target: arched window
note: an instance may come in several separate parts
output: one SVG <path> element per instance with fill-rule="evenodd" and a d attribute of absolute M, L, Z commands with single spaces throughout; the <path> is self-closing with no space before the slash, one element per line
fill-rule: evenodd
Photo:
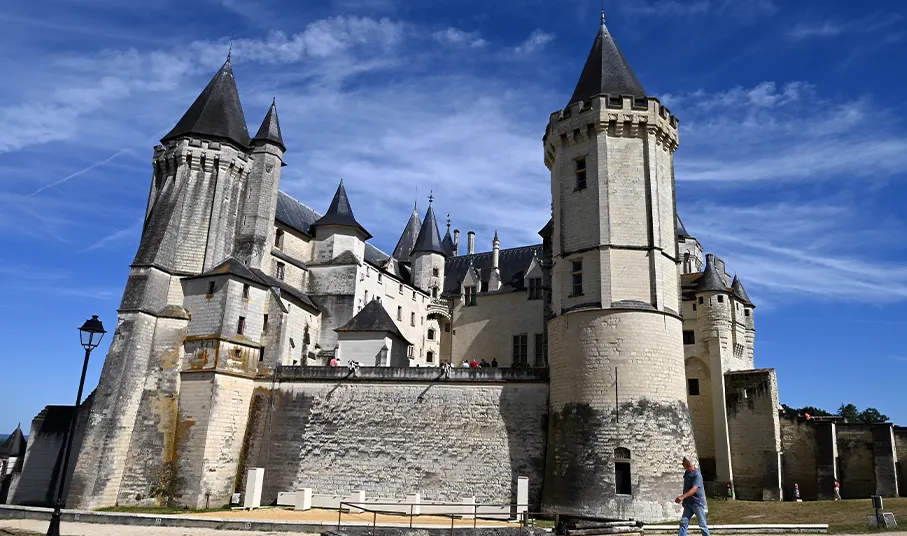
<path fill-rule="evenodd" d="M 433 329 L 428 329 L 427 334 L 427 338 L 430 340 L 434 340 L 435 336 L 435 330 Z"/>
<path fill-rule="evenodd" d="M 615 475 L 615 493 L 625 495 L 632 495 L 631 472 L 631 454 L 629 449 L 622 447 L 617 447 L 614 451 Z"/>
<path fill-rule="evenodd" d="M 434 361 L 434 354 L 432 351 L 428 351 L 426 355 L 426 359 L 427 363 L 433 363 Z"/>

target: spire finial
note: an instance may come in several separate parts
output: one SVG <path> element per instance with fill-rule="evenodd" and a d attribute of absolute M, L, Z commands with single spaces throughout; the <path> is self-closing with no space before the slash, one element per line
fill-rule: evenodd
<path fill-rule="evenodd" d="M 434 198 L 433 195 L 433 190 L 430 190 L 430 194 L 428 197 L 430 206 L 432 203 Z"/>
<path fill-rule="evenodd" d="M 231 36 L 229 45 L 227 58 L 227 62 L 231 61 L 232 50 L 234 39 L 235 33 L 235 29 L 232 33 L 231 31 Z"/>
<path fill-rule="evenodd" d="M 450 229 L 451 223 L 450 214 L 448 212 L 446 223 L 448 232 L 448 234 Z"/>
<path fill-rule="evenodd" d="M 418 183 L 415 187 L 414 209 L 414 211 L 417 211 L 418 197 Z"/>

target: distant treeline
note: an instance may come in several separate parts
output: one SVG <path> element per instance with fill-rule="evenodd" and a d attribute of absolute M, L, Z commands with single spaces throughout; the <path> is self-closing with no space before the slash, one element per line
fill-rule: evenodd
<path fill-rule="evenodd" d="M 801 408 L 793 408 L 785 404 L 781 404 L 783 409 L 787 414 L 793 414 L 814 416 L 837 416 L 844 417 L 845 422 L 870 424 L 888 422 L 889 417 L 873 407 L 869 407 L 861 411 L 853 404 L 841 404 L 837 412 L 833 414 L 820 408 L 809 406 L 805 406 Z"/>

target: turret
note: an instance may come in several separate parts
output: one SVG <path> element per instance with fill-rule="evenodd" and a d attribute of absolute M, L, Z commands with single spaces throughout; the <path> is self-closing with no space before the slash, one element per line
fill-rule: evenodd
<path fill-rule="evenodd" d="M 603 19 L 573 95 L 565 108 L 552 114 L 543 140 L 545 163 L 551 173 L 552 210 L 551 237 L 551 314 L 547 327 L 550 374 L 548 455 L 542 505 L 546 511 L 585 517 L 658 521 L 676 518 L 674 499 L 682 485 L 682 473 L 676 469 L 683 456 L 696 456 L 687 401 L 676 258 L 673 156 L 678 144 L 677 119 L 656 99 L 648 96 L 615 42 Z"/>
<path fill-rule="evenodd" d="M 733 481 L 733 477 L 725 402 L 725 381 L 724 372 L 730 370 L 733 356 L 733 298 L 724 271 L 724 262 L 713 254 L 707 254 L 705 268 L 696 283 L 695 297 L 697 308 L 698 332 L 702 347 L 707 354 L 700 357 L 710 369 L 711 399 L 714 418 L 715 472 L 716 482 L 724 483 Z"/>
<path fill-rule="evenodd" d="M 745 357 L 748 359 L 750 366 L 754 366 L 754 343 L 755 333 L 754 320 L 754 312 L 755 306 L 750 299 L 740 279 L 735 276 L 732 285 L 732 291 L 735 297 L 742 302 L 744 311 L 743 323 L 744 323 L 746 332 L 745 339 Z"/>
<path fill-rule="evenodd" d="M 438 298 L 443 287 L 446 254 L 442 246 L 435 216 L 430 197 L 430 203 L 421 227 L 420 232 L 412 252 L 412 279 L 415 286 L 430 294 L 434 298 Z"/>
<path fill-rule="evenodd" d="M 362 262 L 364 258 L 365 241 L 372 237 L 355 218 L 343 184 L 342 178 L 326 214 L 314 222 L 311 227 L 315 233 L 315 240 L 314 257 L 316 262 L 325 262 L 335 258 L 347 250 Z"/>
<path fill-rule="evenodd" d="M 239 222 L 235 249 L 237 258 L 251 268 L 262 269 L 265 259 L 270 258 L 270 248 L 273 243 L 274 221 L 282 166 L 285 149 L 276 109 L 276 99 L 274 99 L 256 135 L 251 141 L 252 151 L 252 170 L 246 182 L 243 198 L 243 207 Z"/>
<path fill-rule="evenodd" d="M 173 440 L 179 412 L 177 401 L 210 399 L 210 392 L 204 397 L 180 396 L 181 372 L 190 315 L 184 305 L 193 294 L 186 276 L 198 275 L 219 265 L 233 254 L 244 200 L 243 189 L 257 160 L 249 154 L 249 135 L 229 57 L 178 122 L 154 150 L 152 180 L 142 235 L 118 312 L 117 328 L 103 367 L 69 491 L 68 505 L 89 509 L 124 504 L 149 506 L 157 500 L 135 492 L 155 480 L 174 459 Z M 212 504 L 220 500 L 229 489 L 209 489 Z M 186 487 L 202 485 L 201 479 L 185 477 Z M 216 375 L 205 383 L 212 386 L 222 380 Z M 255 222 L 253 234 L 261 238 L 260 226 Z M 206 433 L 195 429 L 193 438 L 203 437 Z M 276 192 L 277 174 L 271 178 Z M 218 343 L 210 341 L 212 353 Z"/>
<path fill-rule="evenodd" d="M 488 291 L 494 292 L 500 290 L 502 284 L 499 264 L 500 244 L 497 231 L 495 233 L 492 243 L 492 265 L 490 271 L 488 285 Z"/>
<path fill-rule="evenodd" d="M 703 259 L 703 252 L 702 247 L 696 238 L 689 234 L 686 229 L 678 214 L 675 220 L 676 235 L 678 256 L 680 260 L 679 269 L 679 274 L 686 274 L 697 273 L 702 269 Z"/>
<path fill-rule="evenodd" d="M 448 213 L 447 224 L 447 229 L 445 234 L 442 240 L 442 248 L 448 258 L 455 256 L 453 238 L 452 240 L 450 229 L 450 218 Z"/>

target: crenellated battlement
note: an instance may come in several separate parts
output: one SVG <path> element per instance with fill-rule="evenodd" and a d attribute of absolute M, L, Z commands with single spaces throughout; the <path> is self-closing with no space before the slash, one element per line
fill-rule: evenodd
<path fill-rule="evenodd" d="M 555 146 L 588 141 L 590 134 L 606 131 L 612 136 L 623 137 L 637 137 L 641 131 L 655 134 L 660 146 L 675 152 L 679 144 L 678 131 L 679 120 L 656 98 L 615 97 L 606 95 L 599 95 L 588 101 L 580 101 L 551 114 L 544 138 L 546 145 Z"/>
<path fill-rule="evenodd" d="M 180 164 L 185 163 L 192 169 L 210 172 L 217 166 L 225 164 L 239 174 L 244 174 L 250 171 L 254 158 L 230 144 L 194 138 L 183 138 L 169 142 L 165 145 L 158 145 L 154 147 L 154 153 L 152 164 L 156 175 L 169 176 L 175 174 Z"/>

